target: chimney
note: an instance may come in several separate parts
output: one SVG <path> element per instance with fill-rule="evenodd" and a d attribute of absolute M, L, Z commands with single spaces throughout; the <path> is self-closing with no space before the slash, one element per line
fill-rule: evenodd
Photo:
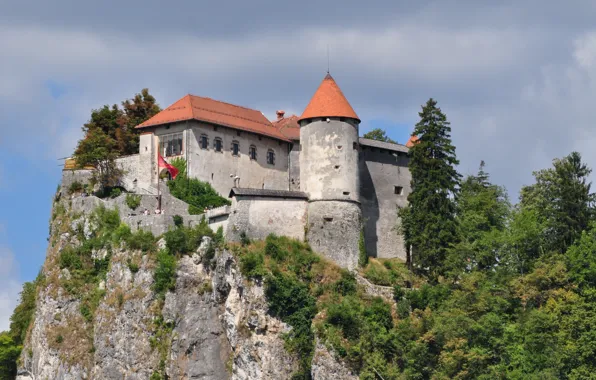
<path fill-rule="evenodd" d="M 285 111 L 281 110 L 277 110 L 279 111 L 276 111 L 278 121 L 279 120 L 280 120 L 284 118 Z"/>

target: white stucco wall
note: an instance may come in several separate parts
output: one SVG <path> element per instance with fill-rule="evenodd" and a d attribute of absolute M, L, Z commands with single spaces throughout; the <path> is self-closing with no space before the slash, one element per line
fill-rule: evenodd
<path fill-rule="evenodd" d="M 262 240 L 272 233 L 282 236 L 286 236 L 301 240 L 305 239 L 305 227 L 307 219 L 307 201 L 303 199 L 292 199 L 261 197 L 243 196 L 237 196 L 233 202 L 232 207 L 232 212 L 229 217 L 226 233 L 226 238 L 231 241 L 238 241 L 242 232 L 246 232 L 247 236 L 252 239 Z"/>

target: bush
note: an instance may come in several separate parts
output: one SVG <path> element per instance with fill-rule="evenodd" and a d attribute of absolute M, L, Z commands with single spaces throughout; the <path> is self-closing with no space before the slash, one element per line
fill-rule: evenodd
<path fill-rule="evenodd" d="M 138 231 L 131 235 L 125 240 L 129 248 L 135 250 L 140 250 L 144 252 L 148 252 L 153 251 L 155 247 L 156 239 L 152 232 L 138 229 Z"/>
<path fill-rule="evenodd" d="M 71 194 L 76 193 L 82 191 L 83 189 L 84 188 L 82 183 L 78 181 L 74 181 L 69 187 L 68 191 L 70 195 Z"/>
<path fill-rule="evenodd" d="M 127 264 L 130 271 L 134 274 L 138 272 L 140 268 L 139 269 L 139 265 L 137 263 L 131 262 L 133 261 L 129 258 L 127 261 Z"/>
<path fill-rule="evenodd" d="M 342 329 L 344 336 L 349 339 L 357 339 L 360 335 L 362 316 L 362 306 L 358 300 L 350 296 L 343 298 L 340 304 L 334 304 L 330 305 L 327 311 L 327 322 Z"/>
<path fill-rule="evenodd" d="M 251 240 L 248 237 L 245 231 L 242 231 L 240 234 L 240 241 L 242 246 L 246 246 L 251 244 Z"/>
<path fill-rule="evenodd" d="M 232 204 L 229 200 L 219 195 L 209 183 L 193 178 L 189 179 L 186 175 L 186 161 L 183 159 L 175 159 L 170 163 L 180 171 L 175 179 L 167 182 L 171 195 L 189 204 L 189 214 L 194 215 L 202 214 L 205 208 L 217 207 Z"/>
<path fill-rule="evenodd" d="M 355 276 L 347 270 L 341 270 L 341 277 L 338 281 L 333 284 L 333 290 L 337 293 L 344 296 L 356 293 L 357 289 L 357 284 Z"/>
<path fill-rule="evenodd" d="M 221 226 L 219 226 L 214 237 L 213 243 L 218 247 L 220 247 L 222 246 L 224 242 L 224 238 L 223 227 Z"/>
<path fill-rule="evenodd" d="M 263 253 L 258 251 L 252 251 L 245 254 L 240 257 L 240 267 L 241 271 L 246 277 L 253 278 L 259 278 L 264 276 L 266 272 L 264 265 L 265 262 Z"/>
<path fill-rule="evenodd" d="M 110 198 L 115 198 L 119 197 L 122 193 L 122 191 L 121 189 L 116 187 L 117 188 L 112 188 L 110 194 Z"/>
<path fill-rule="evenodd" d="M 166 244 L 166 247 L 171 254 L 185 254 L 188 250 L 187 235 L 182 227 L 177 229 L 171 230 L 165 233 L 164 236 Z"/>
<path fill-rule="evenodd" d="M 154 290 L 158 296 L 163 297 L 167 291 L 171 291 L 175 289 L 176 281 L 176 264 L 177 266 L 176 258 L 165 250 L 161 250 L 157 256 L 157 266 L 154 275 Z"/>
<path fill-rule="evenodd" d="M 126 199 L 126 203 L 127 205 L 130 209 L 135 210 L 139 207 L 141 203 L 141 199 L 142 199 L 140 195 L 128 194 L 127 193 Z"/>
<path fill-rule="evenodd" d="M 176 227 L 179 227 L 183 226 L 183 220 L 182 216 L 178 215 L 174 215 L 173 218 L 174 223 Z"/>

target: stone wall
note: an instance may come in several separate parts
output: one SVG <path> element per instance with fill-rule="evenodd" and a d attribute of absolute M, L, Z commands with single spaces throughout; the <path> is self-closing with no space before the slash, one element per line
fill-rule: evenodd
<path fill-rule="evenodd" d="M 308 203 L 308 215 L 307 238 L 314 252 L 316 252 L 325 256 L 339 265 L 345 268 L 352 269 L 356 268 L 358 264 L 359 248 L 358 249 L 361 226 L 361 213 L 360 206 L 357 202 L 334 201 L 317 201 Z"/>
<path fill-rule="evenodd" d="M 301 146 L 299 142 L 294 142 L 291 149 L 289 156 L 289 191 L 300 191 L 300 156 Z"/>
<path fill-rule="evenodd" d="M 358 123 L 332 118 L 328 122 L 320 118 L 300 127 L 301 146 L 300 159 L 301 191 L 308 193 L 311 200 L 346 200 L 360 202 L 360 187 L 358 171 L 359 144 L 358 139 Z"/>
<path fill-rule="evenodd" d="M 117 165 L 122 171 L 122 176 L 120 180 L 120 185 L 129 191 L 133 192 L 137 191 L 139 181 L 140 155 L 136 154 L 137 155 L 132 155 L 121 157 L 115 160 Z"/>
<path fill-rule="evenodd" d="M 75 182 L 80 182 L 78 183 L 84 184 L 89 183 L 92 176 L 92 170 L 63 170 L 62 175 L 62 179 L 61 183 L 60 190 L 62 196 L 68 196 L 70 186 Z"/>
<path fill-rule="evenodd" d="M 400 208 L 407 206 L 407 196 L 411 192 L 410 185 L 411 177 L 408 167 L 408 158 L 406 153 L 367 146 L 361 146 L 360 164 L 359 168 L 361 183 L 361 204 L 367 253 L 369 256 L 383 258 L 395 258 L 406 259 L 406 252 L 402 236 L 398 232 L 399 220 L 397 214 Z M 396 194 L 396 187 L 401 187 L 401 194 Z"/>
<path fill-rule="evenodd" d="M 241 233 L 245 232 L 249 238 L 261 240 L 266 238 L 269 234 L 274 233 L 281 236 L 286 236 L 302 240 L 306 237 L 304 235 L 307 213 L 307 201 L 303 199 L 290 199 L 267 197 L 241 196 L 235 196 L 232 206 L 232 211 L 229 217 L 226 233 L 226 239 L 230 241 L 239 241 Z"/>

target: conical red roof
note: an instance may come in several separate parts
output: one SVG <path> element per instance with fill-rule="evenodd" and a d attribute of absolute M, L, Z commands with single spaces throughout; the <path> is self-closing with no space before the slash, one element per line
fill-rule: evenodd
<path fill-rule="evenodd" d="M 360 120 L 337 84 L 330 74 L 328 73 L 313 96 L 300 118 L 299 121 L 305 119 L 320 117 L 345 117 Z"/>
<path fill-rule="evenodd" d="M 410 148 L 410 147 L 414 146 L 414 144 L 418 142 L 419 138 L 417 136 L 413 135 L 412 135 L 406 144 L 406 147 Z"/>

